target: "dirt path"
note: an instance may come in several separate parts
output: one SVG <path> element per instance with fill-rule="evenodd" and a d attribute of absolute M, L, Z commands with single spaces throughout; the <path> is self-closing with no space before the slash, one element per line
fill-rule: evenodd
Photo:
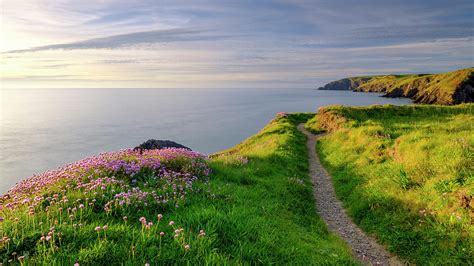
<path fill-rule="evenodd" d="M 326 223 L 331 231 L 337 233 L 351 247 L 353 255 L 356 259 L 367 265 L 404 265 L 398 259 L 389 253 L 373 239 L 364 234 L 351 220 L 346 213 L 340 201 L 336 197 L 331 178 L 321 164 L 315 147 L 317 139 L 320 135 L 313 135 L 304 128 L 304 124 L 300 124 L 297 129 L 307 136 L 307 147 L 309 156 L 310 170 L 310 174 L 313 184 L 313 191 L 316 202 L 316 206 L 319 214 Z"/>

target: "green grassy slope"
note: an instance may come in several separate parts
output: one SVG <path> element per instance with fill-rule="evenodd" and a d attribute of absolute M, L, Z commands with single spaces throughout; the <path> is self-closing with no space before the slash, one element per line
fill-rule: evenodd
<path fill-rule="evenodd" d="M 74 206 L 85 197 L 95 196 L 98 200 L 94 203 L 100 206 L 102 195 L 110 198 L 112 188 L 106 187 L 104 191 L 99 187 L 87 196 L 67 188 L 56 191 L 61 199 L 65 195 L 70 201 L 61 202 L 62 212 L 55 207 L 46 212 L 44 204 L 36 205 L 34 215 L 27 214 L 28 209 L 14 210 L 0 209 L 0 217 L 5 218 L 0 224 L 0 236 L 9 238 L 0 242 L 0 261 L 8 265 L 8 259 L 18 263 L 18 257 L 23 256 L 24 263 L 53 265 L 57 264 L 104 265 L 176 264 L 291 264 L 300 265 L 323 264 L 355 264 L 345 243 L 337 237 L 329 233 L 325 225 L 315 212 L 312 188 L 309 178 L 305 138 L 296 128 L 296 124 L 306 120 L 315 114 L 295 114 L 287 117 L 283 115 L 270 122 L 261 132 L 233 148 L 213 156 L 208 163 L 212 170 L 208 182 L 196 181 L 185 200 L 180 202 L 179 208 L 165 207 L 128 208 L 127 221 L 123 221 L 123 214 L 118 215 L 113 211 L 107 214 L 101 207 L 77 209 L 77 218 L 70 220 L 69 214 L 75 210 L 66 209 Z M 50 230 L 50 225 L 54 225 L 53 240 L 45 241 L 39 239 Z M 154 180 L 140 174 L 136 178 L 143 190 L 150 191 L 150 185 L 141 184 L 143 178 Z M 138 220 L 142 216 L 154 223 L 149 230 Z M 182 167 L 182 162 L 170 160 L 166 165 Z M 183 228 L 178 237 L 173 239 L 173 230 Z M 96 232 L 93 228 L 105 226 L 109 228 Z M 205 231 L 204 238 L 198 235 L 200 229 Z M 164 217 L 158 222 L 157 215 L 161 213 Z M 7 203 L 10 199 L 2 199 L 1 204 Z M 166 232 L 163 237 L 158 236 L 160 231 Z M 49 193 L 56 193 L 54 186 Z M 170 226 L 170 221 L 174 221 L 174 225 Z"/>
<path fill-rule="evenodd" d="M 395 253 L 403 258 L 419 264 L 461 264 L 468 265 L 474 263 L 474 133 L 474 104 L 466 104 L 453 107 L 439 106 L 414 106 L 328 107 L 321 110 L 308 126 L 317 129 L 324 128 L 332 133 L 320 140 L 317 147 L 323 162 L 333 177 L 338 197 L 342 200 L 350 215 L 365 231 L 375 235 Z"/>
<path fill-rule="evenodd" d="M 307 153 L 305 143 L 306 139 L 296 128 L 297 124 L 306 121 L 313 114 L 294 114 L 287 117 L 280 117 L 271 122 L 259 133 L 233 148 L 216 155 L 213 164 L 220 187 L 224 187 L 223 195 L 230 195 L 230 201 L 222 203 L 220 212 L 232 223 L 238 222 L 240 229 L 234 229 L 230 226 L 221 229 L 229 234 L 226 241 L 234 256 L 248 258 L 240 262 L 291 264 L 307 265 L 312 264 L 328 264 L 353 263 L 345 244 L 336 237 L 328 232 L 322 220 L 315 215 L 314 200 L 312 196 L 312 188 L 308 175 Z M 249 160 L 248 164 L 239 167 L 242 156 Z M 238 233 L 245 228 L 246 234 Z"/>
<path fill-rule="evenodd" d="M 413 99 L 416 103 L 439 104 L 448 105 L 474 101 L 474 68 L 468 68 L 455 71 L 437 74 L 421 74 L 399 75 L 369 76 L 347 78 L 345 83 L 336 81 L 333 85 L 327 85 L 326 89 L 337 89 L 337 84 L 346 84 L 347 89 L 363 92 L 382 92 L 388 97 L 407 97 Z"/>

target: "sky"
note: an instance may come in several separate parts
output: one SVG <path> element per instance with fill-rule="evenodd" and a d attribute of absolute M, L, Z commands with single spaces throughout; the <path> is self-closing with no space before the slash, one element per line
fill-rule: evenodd
<path fill-rule="evenodd" d="M 214 1 L 104 0 L 0 0 L 0 88 L 261 88 L 309 88 L 318 87 L 329 81 L 349 76 L 397 73 L 436 73 L 474 66 L 474 0 L 408 0 L 346 0 L 308 1 L 300 0 L 274 1 L 218 0 Z"/>

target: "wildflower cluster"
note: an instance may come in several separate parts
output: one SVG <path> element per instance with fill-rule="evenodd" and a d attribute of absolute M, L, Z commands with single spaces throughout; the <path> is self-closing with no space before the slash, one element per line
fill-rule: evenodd
<path fill-rule="evenodd" d="M 76 162 L 59 169 L 32 176 L 18 183 L 4 195 L 0 197 L 0 212 L 3 208 L 12 209 L 24 205 L 31 206 L 30 214 L 34 214 L 35 207 L 43 202 L 45 193 L 52 188 L 57 191 L 64 192 L 73 189 L 83 190 L 85 195 L 89 191 L 99 189 L 103 190 L 114 185 L 118 185 L 123 188 L 127 188 L 131 186 L 136 186 L 139 179 L 150 179 L 145 181 L 145 186 L 149 186 L 149 181 L 155 185 L 157 180 L 165 180 L 167 184 L 163 184 L 166 189 L 173 187 L 181 191 L 185 187 L 190 187 L 199 176 L 207 176 L 209 171 L 203 155 L 186 149 L 170 148 L 169 149 L 137 151 L 131 149 L 115 152 L 105 153 Z M 138 199 L 147 195 L 131 189 L 127 195 L 135 195 Z M 49 198 L 50 204 L 58 200 Z M 162 201 L 163 197 L 156 200 Z M 60 190 L 56 185 L 61 186 Z"/>
<path fill-rule="evenodd" d="M 278 112 L 277 115 L 277 117 L 288 117 L 288 113 L 284 112 Z"/>
<path fill-rule="evenodd" d="M 96 233 L 99 241 L 107 241 L 109 225 L 106 221 L 100 223 L 93 217 L 108 217 L 107 220 L 116 219 L 122 223 L 128 223 L 128 215 L 133 215 L 140 211 L 148 214 L 152 210 L 165 210 L 182 206 L 190 193 L 197 193 L 204 190 L 199 186 L 205 186 L 210 172 L 205 155 L 184 149 L 170 148 L 169 149 L 136 151 L 131 149 L 102 154 L 67 165 L 62 168 L 31 177 L 17 184 L 5 194 L 0 197 L 0 223 L 4 229 L 0 234 L 0 256 L 11 256 L 24 240 L 25 231 L 32 230 L 40 233 L 37 239 L 37 254 L 46 257 L 57 252 L 60 248 L 63 235 L 57 229 L 66 234 L 68 240 L 75 239 L 81 229 Z M 140 219 L 142 226 L 142 241 L 151 236 L 165 237 L 166 229 L 158 231 L 158 223 L 164 216 L 160 213 L 156 224 L 144 217 Z M 27 255 L 21 262 L 29 259 Z"/>

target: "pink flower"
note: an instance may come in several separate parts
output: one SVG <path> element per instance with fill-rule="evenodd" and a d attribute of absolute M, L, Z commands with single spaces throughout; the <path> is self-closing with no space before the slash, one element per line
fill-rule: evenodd
<path fill-rule="evenodd" d="M 98 225 L 96 228 L 95 226 L 95 231 L 100 231 L 101 229 L 100 225 L 99 227 Z"/>
<path fill-rule="evenodd" d="M 35 207 L 45 204 L 44 210 L 50 214 L 50 210 L 60 213 L 67 213 L 72 222 L 79 218 L 74 214 L 79 210 L 83 210 L 87 206 L 94 206 L 111 212 L 115 207 L 122 208 L 128 207 L 143 208 L 156 205 L 161 208 L 178 200 L 185 199 L 188 194 L 195 191 L 193 186 L 201 177 L 209 175 L 210 169 L 206 161 L 207 157 L 198 153 L 183 149 L 169 148 L 168 149 L 139 151 L 131 149 L 108 153 L 103 153 L 96 156 L 87 158 L 58 169 L 33 176 L 20 182 L 7 192 L 8 198 L 0 197 L 1 204 L 0 209 L 4 208 L 11 210 L 22 207 L 31 215 L 36 215 Z M 137 176 L 144 171 L 152 171 L 155 176 L 165 182 L 164 186 L 171 189 L 170 193 L 162 193 L 158 191 L 143 191 L 142 187 L 149 187 L 150 183 L 137 186 L 132 183 L 140 183 L 140 179 L 132 176 Z M 186 166 L 179 169 L 169 167 L 162 162 L 184 159 Z M 100 197 L 104 195 L 102 190 L 114 193 L 114 197 L 104 205 Z M 68 199 L 67 194 L 77 192 L 88 197 L 84 199 Z M 142 227 L 151 227 L 153 223 L 148 223 L 145 217 L 141 217 Z M 52 195 L 43 197 L 46 188 L 52 188 Z M 95 227 L 95 231 L 107 230 L 103 227 Z M 163 215 L 158 213 L 158 221 L 163 220 Z M 7 219 L 17 222 L 20 220 L 12 217 Z M 0 217 L 0 223 L 5 221 L 5 217 Z M 73 203 L 75 206 L 68 206 L 68 202 Z M 169 224 L 174 226 L 174 220 Z M 48 240 L 53 240 L 51 234 Z M 123 221 L 127 221 L 126 216 Z"/>
<path fill-rule="evenodd" d="M 75 266 L 80 266 L 80 264 L 76 262 L 74 265 Z"/>
<path fill-rule="evenodd" d="M 105 224 L 102 228 L 103 230 L 107 230 L 108 228 L 107 224 L 106 226 Z"/>
<path fill-rule="evenodd" d="M 188 244 L 184 246 L 185 250 L 189 250 L 190 249 L 190 245 Z"/>
<path fill-rule="evenodd" d="M 162 237 L 166 234 L 164 232 L 160 232 L 160 236 Z"/>
<path fill-rule="evenodd" d="M 175 224 L 175 222 L 174 221 L 170 221 L 169 224 L 171 226 Z"/>

